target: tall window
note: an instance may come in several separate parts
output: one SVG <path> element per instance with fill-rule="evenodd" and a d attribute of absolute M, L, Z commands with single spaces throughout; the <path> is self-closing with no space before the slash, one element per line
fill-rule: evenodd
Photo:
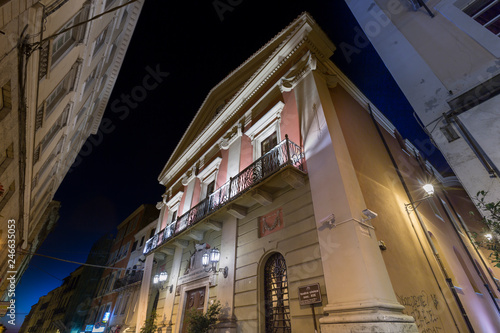
<path fill-rule="evenodd" d="M 86 24 L 80 25 L 76 25 L 88 19 L 90 4 L 83 6 L 82 10 L 67 22 L 59 31 L 57 36 L 52 40 L 52 47 L 51 64 L 54 65 L 57 61 L 61 59 L 64 54 L 75 45 L 82 42 L 83 40 L 86 28 Z M 48 62 L 41 59 L 43 70 L 41 67 L 40 79 L 47 73 L 47 66 Z M 42 50 L 43 57 L 47 57 L 49 53 Z M 48 43 L 43 47 L 48 49 Z"/>
<path fill-rule="evenodd" d="M 52 113 L 67 94 L 75 89 L 76 73 L 77 75 L 78 68 L 81 64 L 82 60 L 78 59 L 73 65 L 70 70 L 45 100 L 45 107 L 42 103 L 42 109 L 37 110 L 37 113 L 41 112 L 42 114 L 36 116 L 41 117 L 43 113 L 43 107 L 45 108 L 45 112 L 43 118 L 46 120 Z"/>
<path fill-rule="evenodd" d="M 69 108 L 66 108 L 64 112 L 63 112 L 45 135 L 41 141 L 40 143 L 42 148 L 42 152 L 45 151 L 59 131 L 66 125 L 69 111 Z"/>
<path fill-rule="evenodd" d="M 94 49 L 93 56 L 95 56 L 99 51 L 103 45 L 104 45 L 109 28 L 109 26 L 105 28 L 96 39 Z"/>
<path fill-rule="evenodd" d="M 215 180 L 213 181 L 209 184 L 207 186 L 207 190 L 206 197 L 210 196 L 214 191 L 215 189 Z"/>
<path fill-rule="evenodd" d="M 286 262 L 284 258 L 279 252 L 269 257 L 265 265 L 264 272 L 265 302 L 265 333 L 290 333 L 291 331 L 289 299 Z"/>
<path fill-rule="evenodd" d="M 92 85 L 94 83 L 98 73 L 98 66 L 99 68 L 98 64 L 94 69 L 88 76 L 84 83 L 84 92 L 87 92 Z"/>
<path fill-rule="evenodd" d="M 277 145 L 277 136 L 276 132 L 274 132 L 261 142 L 261 154 L 264 155 Z"/>

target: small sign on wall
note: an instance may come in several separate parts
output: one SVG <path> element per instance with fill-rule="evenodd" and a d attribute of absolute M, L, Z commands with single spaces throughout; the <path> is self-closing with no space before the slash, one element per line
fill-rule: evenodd
<path fill-rule="evenodd" d="M 313 284 L 304 286 L 298 288 L 299 302 L 300 305 L 305 305 L 321 303 L 322 301 L 321 296 L 321 292 L 319 283 L 315 283 L 317 284 Z"/>
<path fill-rule="evenodd" d="M 282 208 L 279 208 L 263 216 L 260 216 L 258 220 L 259 226 L 259 237 L 263 237 L 268 235 L 284 228 Z"/>

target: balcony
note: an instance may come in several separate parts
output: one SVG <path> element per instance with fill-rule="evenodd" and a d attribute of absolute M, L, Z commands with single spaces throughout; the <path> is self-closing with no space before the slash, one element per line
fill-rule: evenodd
<path fill-rule="evenodd" d="M 113 291 L 130 285 L 140 281 L 142 280 L 143 272 L 144 271 L 136 271 L 134 275 L 130 274 L 120 279 L 116 280 L 113 286 Z"/>
<path fill-rule="evenodd" d="M 146 255 L 194 226 L 203 219 L 213 215 L 223 207 L 241 197 L 250 190 L 270 179 L 281 170 L 288 168 L 296 169 L 301 175 L 305 174 L 304 154 L 299 146 L 291 141 L 287 137 L 284 140 L 271 150 L 228 181 L 208 197 L 199 203 L 166 227 L 146 242 L 143 252 Z"/>

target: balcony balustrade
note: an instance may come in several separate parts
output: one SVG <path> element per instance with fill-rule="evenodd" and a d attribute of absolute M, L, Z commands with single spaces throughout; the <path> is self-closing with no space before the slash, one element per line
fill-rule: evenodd
<path fill-rule="evenodd" d="M 127 286 L 140 281 L 142 280 L 143 272 L 144 271 L 137 271 L 133 274 L 129 274 L 122 278 L 116 280 L 113 286 L 113 290 L 116 290 Z"/>
<path fill-rule="evenodd" d="M 287 166 L 292 166 L 305 173 L 304 159 L 304 155 L 300 147 L 288 139 L 287 134 L 285 139 L 267 153 L 258 159 L 234 177 L 233 177 L 210 195 L 166 227 L 146 242 L 143 253 L 147 254 L 176 236 L 190 228 L 203 219 L 237 198 L 265 179 Z"/>

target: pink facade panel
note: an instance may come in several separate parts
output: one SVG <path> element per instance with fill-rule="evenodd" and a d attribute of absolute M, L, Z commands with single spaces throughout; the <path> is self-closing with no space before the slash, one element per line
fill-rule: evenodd
<path fill-rule="evenodd" d="M 192 199 L 191 204 L 191 208 L 198 204 L 200 201 L 201 187 L 201 183 L 199 179 L 200 178 L 195 178 L 195 182 L 194 186 Z"/>
<path fill-rule="evenodd" d="M 241 144 L 240 165 L 240 171 L 241 171 L 251 164 L 253 161 L 253 148 L 251 143 L 251 139 L 246 135 L 241 136 Z"/>
<path fill-rule="evenodd" d="M 177 212 L 177 217 L 181 216 L 182 214 L 185 201 L 187 190 L 187 186 L 184 186 L 183 191 L 184 192 L 181 199 Z"/>
<path fill-rule="evenodd" d="M 228 180 L 227 177 L 228 162 L 229 152 L 228 150 L 221 150 L 221 154 L 222 160 L 220 164 L 216 182 L 216 188 L 219 188 Z"/>
<path fill-rule="evenodd" d="M 281 140 L 285 140 L 285 135 L 288 134 L 289 139 L 295 143 L 301 145 L 300 129 L 299 124 L 299 120 L 296 101 L 294 92 L 292 91 L 290 92 L 284 92 L 283 96 L 285 104 L 281 114 L 281 125 L 280 123 Z"/>
<path fill-rule="evenodd" d="M 164 213 L 162 217 L 161 225 L 161 229 L 159 230 L 163 230 L 167 225 L 167 223 L 168 217 L 169 209 L 167 205 L 165 205 L 165 209 Z"/>

